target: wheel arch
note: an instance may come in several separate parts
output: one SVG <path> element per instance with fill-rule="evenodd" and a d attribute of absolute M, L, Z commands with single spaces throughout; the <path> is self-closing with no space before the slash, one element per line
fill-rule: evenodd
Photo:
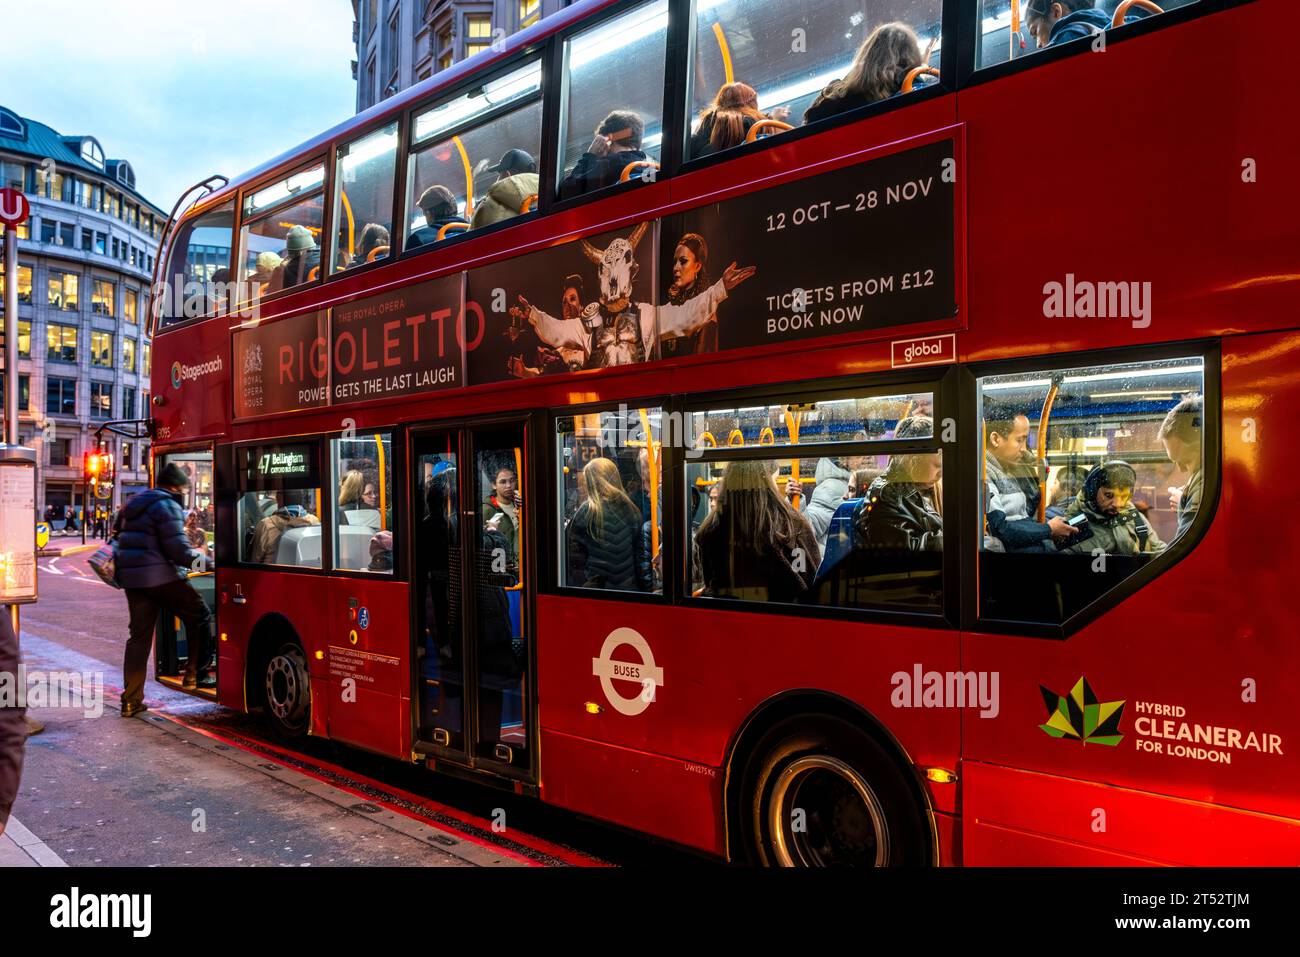
<path fill-rule="evenodd" d="M 264 707 L 264 671 L 276 648 L 286 640 L 293 640 L 306 650 L 301 638 L 296 629 L 284 615 L 278 612 L 269 612 L 260 618 L 250 634 L 245 662 L 244 685 L 245 699 L 249 712 Z"/>

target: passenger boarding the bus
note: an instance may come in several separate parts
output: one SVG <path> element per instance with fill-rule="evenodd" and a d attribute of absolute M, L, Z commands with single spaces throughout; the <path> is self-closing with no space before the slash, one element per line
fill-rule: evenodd
<path fill-rule="evenodd" d="M 984 466 L 986 490 L 985 515 L 988 531 L 1001 548 L 989 543 L 992 550 L 1004 550 L 1008 552 L 1045 552 L 1052 548 L 1052 542 L 1064 543 L 1077 533 L 1061 516 L 1043 522 L 1037 521 L 1038 506 L 1042 498 L 1034 455 L 1028 450 L 1029 418 L 1019 410 L 1002 406 L 985 406 L 985 459 Z"/>
<path fill-rule="evenodd" d="M 309 280 L 311 272 L 321 264 L 320 250 L 312 233 L 306 226 L 294 225 L 288 232 L 286 239 L 287 255 L 272 275 L 268 289 L 269 293 L 291 288 Z"/>
<path fill-rule="evenodd" d="M 1192 396 L 1182 400 L 1168 413 L 1159 430 L 1159 436 L 1170 460 L 1189 476 L 1183 487 L 1169 487 L 1169 504 L 1177 513 L 1177 536 L 1182 536 L 1191 526 L 1201 502 L 1203 489 L 1202 444 L 1203 399 L 1199 396 Z"/>
<path fill-rule="evenodd" d="M 936 486 L 942 476 L 942 451 L 892 455 L 885 472 L 871 482 L 853 516 L 854 546 L 858 552 L 893 552 L 942 551 L 943 522 Z M 913 416 L 899 421 L 895 434 L 896 438 L 930 438 L 933 434 L 933 422 L 928 416 Z"/>
<path fill-rule="evenodd" d="M 455 196 L 447 187 L 440 185 L 431 185 L 419 196 L 418 205 L 424 215 L 426 225 L 414 230 L 408 240 L 407 249 L 437 242 L 439 233 L 445 226 L 462 221 Z"/>
<path fill-rule="evenodd" d="M 488 167 L 486 171 L 498 173 L 498 178 L 475 208 L 471 222 L 472 228 L 476 229 L 512 218 L 521 214 L 526 201 L 538 194 L 540 183 L 535 159 L 527 152 L 518 148 L 508 150 L 497 164 Z"/>
<path fill-rule="evenodd" d="M 1066 513 L 1067 520 L 1082 516 L 1086 525 L 1076 540 L 1060 551 L 1067 553 L 1090 554 L 1099 550 L 1109 555 L 1128 556 L 1162 551 L 1166 546 L 1131 501 L 1136 483 L 1136 471 L 1127 463 L 1116 459 L 1096 467 L 1090 472 L 1081 491 Z"/>
<path fill-rule="evenodd" d="M 491 486 L 488 490 L 483 503 L 483 514 L 486 527 L 503 537 L 508 547 L 508 557 L 512 566 L 517 566 L 519 560 L 518 543 L 519 521 L 523 503 L 517 488 L 517 479 L 514 469 L 510 467 L 501 467 L 494 473 Z"/>
<path fill-rule="evenodd" d="M 726 151 L 745 143 L 751 128 L 761 120 L 787 121 L 789 116 L 789 107 L 777 107 L 766 113 L 759 111 L 757 90 L 741 81 L 722 85 L 712 102 L 698 115 L 696 128 L 690 139 L 689 157 L 693 158 Z"/>
<path fill-rule="evenodd" d="M 1038 49 L 1044 49 L 1080 39 L 1090 38 L 1102 33 L 1111 25 L 1112 16 L 1103 10 L 1096 9 L 1094 0 L 1030 0 L 1025 12 L 1025 30 L 1036 42 Z M 1147 14 L 1135 11 L 1124 18 L 1126 24 L 1142 18 Z"/>
<path fill-rule="evenodd" d="M 849 71 L 842 79 L 834 80 L 824 88 L 805 113 L 803 124 L 807 125 L 889 98 L 899 93 L 909 72 L 927 63 L 929 50 L 923 52 L 915 31 L 903 22 L 892 22 L 876 27 L 862 44 Z"/>
<path fill-rule="evenodd" d="M 603 457 L 590 460 L 582 469 L 581 478 L 584 500 L 565 527 L 566 585 L 577 587 L 649 592 L 653 584 L 648 574 L 649 564 L 644 553 L 640 512 L 624 490 L 618 467 L 613 461 Z"/>
<path fill-rule="evenodd" d="M 723 476 L 717 505 L 706 516 L 695 536 L 705 596 L 779 602 L 795 602 L 812 587 L 820 561 L 820 553 L 809 523 L 776 488 L 772 462 L 740 461 L 729 464 Z"/>
<path fill-rule="evenodd" d="M 566 199 L 617 184 L 624 170 L 630 163 L 649 160 L 647 154 L 642 151 L 642 141 L 644 133 L 644 121 L 635 111 L 615 110 L 608 114 L 597 128 L 591 145 L 561 183 L 560 198 Z"/>

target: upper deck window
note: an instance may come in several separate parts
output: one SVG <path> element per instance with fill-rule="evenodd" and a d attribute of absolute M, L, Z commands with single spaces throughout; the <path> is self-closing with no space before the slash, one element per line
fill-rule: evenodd
<path fill-rule="evenodd" d="M 157 300 L 163 327 L 197 317 L 212 314 L 226 298 L 226 287 L 230 279 L 230 257 L 234 220 L 234 200 L 181 223 L 170 245 L 168 266 L 162 277 L 164 288 Z"/>
<path fill-rule="evenodd" d="M 538 189 L 536 156 L 540 153 L 542 112 L 540 61 L 534 61 L 436 105 L 414 118 L 414 151 L 410 161 L 406 249 L 425 246 L 467 230 L 505 220 L 535 209 Z"/>
<path fill-rule="evenodd" d="M 336 233 L 333 269 L 339 271 L 387 258 L 390 251 L 395 173 L 398 141 L 398 126 L 396 122 L 338 148 L 335 180 L 334 222 Z"/>
<path fill-rule="evenodd" d="M 1157 13 L 1142 2 L 1125 3 L 1120 0 L 1020 0 L 1018 5 L 1020 14 L 1019 32 L 1014 32 L 1012 0 L 980 0 L 980 38 L 977 50 L 977 68 L 983 68 L 1083 39 L 1092 41 L 1114 25 L 1117 9 L 1123 6 L 1122 23 L 1130 23 Z M 1190 5 L 1197 0 L 1159 0 L 1155 5 L 1162 12 Z"/>
<path fill-rule="evenodd" d="M 240 234 L 239 280 L 247 286 L 241 288 L 241 297 L 250 301 L 318 279 L 321 265 L 320 239 L 323 227 L 324 203 L 323 187 L 324 165 L 317 164 L 244 197 L 244 224 Z"/>
<path fill-rule="evenodd" d="M 691 116 L 687 159 L 732 149 L 752 138 L 776 134 L 787 128 L 822 119 L 900 94 L 913 70 L 938 65 L 942 0 L 813 0 L 795 5 L 782 0 L 698 0 L 695 6 L 693 70 L 689 73 Z M 934 77 L 916 73 L 912 88 L 918 89 Z"/>
<path fill-rule="evenodd" d="M 566 199 L 640 178 L 658 165 L 662 139 L 668 18 L 668 0 L 657 0 L 637 6 L 625 14 L 604 21 L 565 42 L 565 78 L 561 111 L 559 196 Z"/>

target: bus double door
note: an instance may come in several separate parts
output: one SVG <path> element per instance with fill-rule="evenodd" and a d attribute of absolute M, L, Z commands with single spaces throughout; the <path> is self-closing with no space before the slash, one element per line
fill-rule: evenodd
<path fill-rule="evenodd" d="M 416 685 L 416 749 L 444 761 L 499 773 L 530 776 L 534 743 L 529 688 L 530 638 L 527 531 L 528 504 L 522 493 L 525 470 L 525 423 L 512 423 L 415 431 L 412 435 L 411 478 L 413 657 Z"/>

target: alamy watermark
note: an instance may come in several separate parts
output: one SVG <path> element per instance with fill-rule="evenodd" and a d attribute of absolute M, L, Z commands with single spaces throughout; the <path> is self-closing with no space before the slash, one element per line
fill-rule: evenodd
<path fill-rule="evenodd" d="M 104 713 L 103 690 L 103 672 L 74 672 L 31 670 L 21 664 L 16 672 L 0 672 L 0 708 L 53 708 L 80 709 L 86 718 L 98 718 Z"/>
<path fill-rule="evenodd" d="M 1073 273 L 1067 273 L 1064 283 L 1053 281 L 1044 285 L 1043 317 L 1052 319 L 1067 318 L 1130 319 L 1133 328 L 1146 328 L 1151 325 L 1152 283 L 1131 281 L 1111 282 L 1078 281 Z"/>
<path fill-rule="evenodd" d="M 947 672 L 927 671 L 917 662 L 911 672 L 897 671 L 891 677 L 891 683 L 894 687 L 890 700 L 894 708 L 980 708 L 980 718 L 996 718 L 1000 711 L 999 683 L 1001 673 L 984 671 Z"/>

